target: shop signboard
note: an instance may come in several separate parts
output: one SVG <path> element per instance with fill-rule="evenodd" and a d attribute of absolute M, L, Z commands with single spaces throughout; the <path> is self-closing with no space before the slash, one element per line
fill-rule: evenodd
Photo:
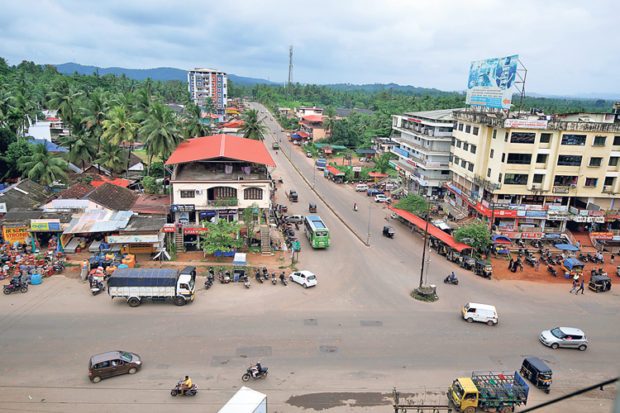
<path fill-rule="evenodd" d="M 516 128 L 537 129 L 547 129 L 547 120 L 538 120 L 516 119 L 505 119 L 504 126 L 506 129 L 511 128 Z"/>
<path fill-rule="evenodd" d="M 536 210 L 528 210 L 525 215 L 526 217 L 537 218 L 546 218 L 547 213 L 543 210 L 540 211 Z"/>
<path fill-rule="evenodd" d="M 568 211 L 568 205 L 553 205 L 547 204 L 548 210 L 551 211 Z"/>
<path fill-rule="evenodd" d="M 183 234 L 186 235 L 197 235 L 208 230 L 207 228 L 199 227 L 184 227 L 183 230 Z"/>
<path fill-rule="evenodd" d="M 513 231 L 515 230 L 515 226 L 513 222 L 500 222 L 498 226 L 501 232 L 502 231 Z"/>
<path fill-rule="evenodd" d="M 162 232 L 168 233 L 172 233 L 175 232 L 175 224 L 171 224 L 173 223 L 169 224 L 165 224 L 163 228 L 162 227 Z"/>
<path fill-rule="evenodd" d="M 466 104 L 510 110 L 512 94 L 512 89 L 516 78 L 517 70 L 518 55 L 475 61 L 471 63 L 466 98 Z"/>
<path fill-rule="evenodd" d="M 409 159 L 408 158 L 406 162 L 410 165 L 414 167 L 418 167 L 417 166 L 416 162 L 413 161 Z"/>
<path fill-rule="evenodd" d="M 393 148 L 392 146 L 392 151 L 406 158 L 410 155 L 409 154 L 407 151 L 400 148 L 394 146 Z"/>
<path fill-rule="evenodd" d="M 570 208 L 569 206 L 569 212 L 574 215 L 578 215 L 579 214 L 579 210 L 576 208 L 571 206 Z"/>
<path fill-rule="evenodd" d="M 187 205 L 178 204 L 174 204 L 172 205 L 171 206 L 171 212 L 192 212 L 195 210 L 195 206 L 187 204 Z"/>
<path fill-rule="evenodd" d="M 512 239 L 517 239 L 521 238 L 521 233 L 517 232 L 506 232 L 500 231 L 500 235 L 504 235 Z"/>
<path fill-rule="evenodd" d="M 148 243 L 155 243 L 159 242 L 159 238 L 157 234 L 143 234 L 141 235 L 111 235 L 107 236 L 107 242 L 111 244 L 125 244 Z"/>
<path fill-rule="evenodd" d="M 559 239 L 561 238 L 561 234 L 559 233 L 545 233 L 544 236 L 545 239 Z"/>
<path fill-rule="evenodd" d="M 34 219 L 31 220 L 30 231 L 41 232 L 60 232 L 60 220 L 38 220 Z"/>
<path fill-rule="evenodd" d="M 24 225 L 13 226 L 3 225 L 3 237 L 5 241 L 12 244 L 16 242 L 24 243 L 26 239 L 29 235 L 29 227 Z"/>
<path fill-rule="evenodd" d="M 588 216 L 590 215 L 588 210 L 579 210 L 579 215 L 582 216 Z"/>
<path fill-rule="evenodd" d="M 605 220 L 607 221 L 620 220 L 620 216 L 619 214 L 609 213 L 606 215 L 605 216 Z"/>
<path fill-rule="evenodd" d="M 590 210 L 589 213 L 590 216 L 604 216 L 604 211 L 600 210 Z"/>
<path fill-rule="evenodd" d="M 495 210 L 493 214 L 497 217 L 514 218 L 518 216 L 517 215 L 518 211 L 514 210 Z"/>
<path fill-rule="evenodd" d="M 237 212 L 237 210 L 233 209 L 229 209 L 227 210 L 219 210 L 219 216 L 234 216 Z"/>
<path fill-rule="evenodd" d="M 560 193 L 565 194 L 569 193 L 569 187 L 565 186 L 554 186 L 553 189 L 553 193 Z"/>
<path fill-rule="evenodd" d="M 524 232 L 520 235 L 522 235 L 522 238 L 531 239 L 537 239 L 542 238 L 542 233 L 530 232 Z"/>
<path fill-rule="evenodd" d="M 590 235 L 592 237 L 598 239 L 612 240 L 614 237 L 614 236 L 613 232 L 591 232 Z"/>
<path fill-rule="evenodd" d="M 217 211 L 213 210 L 211 211 L 200 211 L 199 213 L 199 217 L 202 218 L 206 218 L 213 217 L 217 215 Z"/>
<path fill-rule="evenodd" d="M 356 166 L 352 168 L 352 171 L 355 172 L 360 172 L 362 171 L 362 167 L 358 166 Z"/>

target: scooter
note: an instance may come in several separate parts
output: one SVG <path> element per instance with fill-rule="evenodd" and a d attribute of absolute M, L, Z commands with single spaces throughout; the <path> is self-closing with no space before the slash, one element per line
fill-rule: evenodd
<path fill-rule="evenodd" d="M 183 381 L 179 381 L 175 387 L 171 391 L 171 396 L 176 397 L 177 395 L 190 396 L 195 396 L 197 393 L 197 385 L 193 384 L 190 388 L 183 390 L 181 389 Z"/>
<path fill-rule="evenodd" d="M 93 296 L 98 294 L 105 290 L 105 286 L 104 286 L 103 282 L 96 280 L 92 280 L 90 283 L 90 290 Z"/>
<path fill-rule="evenodd" d="M 259 269 L 257 269 L 256 272 L 255 277 L 258 282 L 262 284 L 263 282 L 263 280 Z"/>
<path fill-rule="evenodd" d="M 518 256 L 521 257 L 523 256 L 523 248 L 519 248 L 518 251 Z"/>
<path fill-rule="evenodd" d="M 230 275 L 229 271 L 226 271 L 225 274 L 224 274 L 221 269 L 218 273 L 218 277 L 220 282 L 223 283 L 229 283 L 230 281 Z"/>
<path fill-rule="evenodd" d="M 256 380 L 266 378 L 268 374 L 268 368 L 266 367 L 261 367 L 260 371 L 254 376 L 252 373 L 252 369 L 253 368 L 249 367 L 246 372 L 246 373 L 242 375 L 242 381 L 246 382 L 250 380 L 250 378 L 252 378 Z"/>
<path fill-rule="evenodd" d="M 555 268 L 550 265 L 547 266 L 548 272 L 549 272 L 555 277 L 557 277 L 557 272 Z"/>
<path fill-rule="evenodd" d="M 26 282 L 22 282 L 21 279 L 19 279 L 13 278 L 10 283 L 10 284 L 4 286 L 3 290 L 4 294 L 8 295 L 14 292 L 19 291 L 22 293 L 26 293 L 28 290 L 28 285 Z"/>
<path fill-rule="evenodd" d="M 286 279 L 285 272 L 283 271 L 280 276 L 280 280 L 283 285 L 286 286 L 288 285 L 288 283 Z"/>
<path fill-rule="evenodd" d="M 213 284 L 214 279 L 214 275 L 211 273 L 207 276 L 207 280 L 205 282 L 205 289 L 210 289 L 210 288 Z"/>
<path fill-rule="evenodd" d="M 276 273 L 274 271 L 271 276 L 271 281 L 273 285 L 276 285 L 277 283 Z"/>
<path fill-rule="evenodd" d="M 263 267 L 262 271 L 263 275 L 263 277 L 264 281 L 268 281 L 269 279 L 269 273 L 266 267 Z"/>
<path fill-rule="evenodd" d="M 453 279 L 449 274 L 444 280 L 444 283 L 448 284 L 457 285 L 459 284 L 458 278 L 454 277 Z"/>
<path fill-rule="evenodd" d="M 249 289 L 251 285 L 249 280 L 246 274 L 244 277 L 244 285 L 246 289 Z"/>

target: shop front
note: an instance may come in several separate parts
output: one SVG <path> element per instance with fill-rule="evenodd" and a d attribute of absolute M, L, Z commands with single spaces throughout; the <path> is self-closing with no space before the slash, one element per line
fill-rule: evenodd
<path fill-rule="evenodd" d="M 58 242 L 62 233 L 61 223 L 59 219 L 32 219 L 30 222 L 30 231 L 32 235 L 32 239 L 33 251 L 39 251 L 46 249 L 58 251 L 62 251 L 62 247 L 60 242 Z"/>
<path fill-rule="evenodd" d="M 106 242 L 111 245 L 119 245 L 121 253 L 126 254 L 136 254 L 140 253 L 153 254 L 163 247 L 164 237 L 164 233 L 160 233 L 156 234 L 130 235 L 108 235 L 106 238 Z"/>
<path fill-rule="evenodd" d="M 5 243 L 9 243 L 14 246 L 17 242 L 20 245 L 26 244 L 30 244 L 31 238 L 30 230 L 29 226 L 24 224 L 18 223 L 8 223 L 3 225 L 2 229 L 3 239 Z"/>

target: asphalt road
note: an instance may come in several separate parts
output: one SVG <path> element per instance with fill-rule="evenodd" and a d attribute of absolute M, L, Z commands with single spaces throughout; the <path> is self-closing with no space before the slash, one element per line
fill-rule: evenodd
<path fill-rule="evenodd" d="M 249 383 L 249 387 L 268 394 L 269 412 L 391 412 L 389 394 L 394 386 L 418 402 L 446 403 L 445 391 L 454 378 L 471 374 L 471 370 L 515 370 L 525 356 L 535 355 L 547 361 L 555 373 L 551 395 L 532 388 L 528 406 L 617 375 L 619 362 L 618 293 L 568 295 L 569 286 L 543 285 L 527 282 L 486 280 L 464 271 L 431 252 L 427 282 L 438 285 L 439 301 L 431 304 L 411 300 L 408 293 L 419 283 L 422 242 L 419 236 L 392 220 L 396 233 L 394 240 L 380 236 L 387 213 L 380 204 L 370 204 L 370 248 L 364 244 L 368 234 L 368 199 L 350 188 L 328 182 L 317 172 L 315 181 L 312 163 L 300 152 L 288 151 L 288 144 L 269 116 L 266 121 L 272 130 L 265 142 L 270 149 L 272 136 L 283 137 L 274 175 L 284 177 L 283 188 L 278 189 L 280 200 L 284 189 L 295 188 L 301 201 L 289 205 L 291 213 L 306 214 L 308 201 L 315 201 L 332 235 L 332 246 L 325 250 L 312 250 L 304 238 L 298 267 L 316 272 L 320 285 L 308 291 L 293 283 L 287 287 L 253 283 L 249 291 L 241 285 L 216 285 L 208 291 L 200 290 L 195 302 L 182 308 L 160 302 L 131 308 L 119 300 L 111 301 L 106 294 L 93 297 L 81 281 L 60 276 L 45 280 L 41 286 L 33 286 L 27 294 L 14 294 L 0 298 L 0 411 L 134 411 L 163 412 L 182 408 L 188 412 L 216 412 L 242 384 L 240 377 L 247 365 L 259 359 L 270 370 L 268 379 Z M 146 362 L 137 375 L 117 377 L 93 385 L 87 379 L 87 365 L 90 354 L 119 348 L 139 353 Z M 560 325 L 581 327 L 590 338 L 588 351 L 552 350 L 537 342 L 541 330 Z M 543 410 L 551 412 L 610 411 L 616 393 L 614 385 Z M 468 301 L 496 304 L 500 317 L 500 325 L 466 324 L 460 317 L 460 308 Z M 171 399 L 169 389 L 186 373 L 200 386 L 196 398 Z M 453 269 L 462 281 L 458 286 L 445 286 L 440 280 Z M 353 201 L 361 206 L 357 213 L 352 210 Z"/>

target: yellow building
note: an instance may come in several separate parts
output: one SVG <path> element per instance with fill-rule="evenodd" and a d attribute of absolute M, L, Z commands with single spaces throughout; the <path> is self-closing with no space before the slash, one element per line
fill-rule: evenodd
<path fill-rule="evenodd" d="M 545 237 L 546 233 L 564 232 L 567 225 L 576 231 L 588 229 L 597 233 L 604 232 L 601 239 L 610 239 L 620 211 L 620 181 L 619 177 L 620 139 L 620 107 L 615 107 L 615 114 L 595 114 L 587 113 L 547 116 L 536 113 L 517 117 L 515 113 L 485 112 L 469 109 L 454 111 L 454 126 L 450 165 L 453 175 L 452 182 L 447 185 L 460 206 L 465 206 L 490 219 L 513 237 L 536 238 Z"/>

